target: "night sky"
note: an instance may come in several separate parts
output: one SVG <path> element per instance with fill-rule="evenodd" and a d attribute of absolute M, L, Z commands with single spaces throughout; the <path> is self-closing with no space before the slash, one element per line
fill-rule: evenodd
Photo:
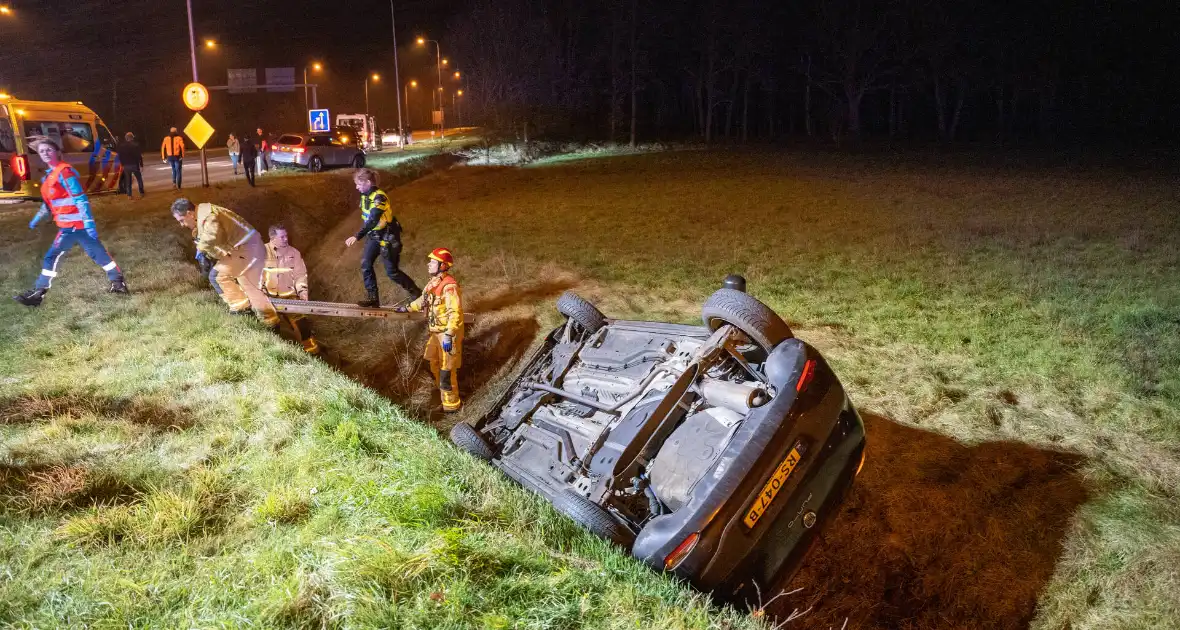
<path fill-rule="evenodd" d="M 889 137 L 906 140 L 1165 143 L 1180 138 L 1180 82 L 1175 80 L 1180 3 L 1164 0 L 1115 3 L 1096 0 L 800 0 L 786 3 L 751 0 L 396 0 L 402 80 L 434 81 L 433 51 L 413 45 L 416 34 L 436 38 L 461 72 L 470 118 L 505 135 L 517 134 L 526 122 L 537 133 L 586 139 L 625 138 L 631 121 L 632 66 L 634 62 L 636 125 L 640 139 L 767 140 L 811 136 L 817 139 Z M 178 96 L 191 75 L 185 7 L 182 0 L 12 0 L 16 18 L 0 19 L 0 38 L 7 43 L 0 66 L 0 87 L 24 98 L 85 101 L 119 132 L 130 129 L 152 140 L 189 117 Z M 388 0 L 305 0 L 263 1 L 193 0 L 197 38 L 215 38 L 218 49 L 197 51 L 203 83 L 225 84 L 227 68 L 282 66 L 301 68 L 312 60 L 325 63 L 318 100 L 335 113 L 362 111 L 364 77 L 375 70 L 386 80 L 370 89 L 371 110 L 384 128 L 397 124 Z M 220 131 L 265 126 L 276 131 L 303 127 L 302 90 L 289 95 L 215 95 L 207 116 Z M 424 129 L 431 93 L 423 88 L 411 94 L 415 128 Z"/>

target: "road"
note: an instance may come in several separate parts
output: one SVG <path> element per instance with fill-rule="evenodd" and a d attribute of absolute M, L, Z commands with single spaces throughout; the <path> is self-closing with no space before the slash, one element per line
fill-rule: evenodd
<path fill-rule="evenodd" d="M 155 159 L 159 155 L 145 155 L 143 176 L 147 193 L 163 190 L 171 190 L 171 166 Z M 235 178 L 227 149 L 222 148 L 206 150 L 210 183 L 229 181 Z M 200 155 L 198 151 L 191 151 L 183 162 L 183 177 L 182 182 L 185 187 L 199 187 L 201 183 Z M 236 177 L 244 180 L 241 167 Z"/>

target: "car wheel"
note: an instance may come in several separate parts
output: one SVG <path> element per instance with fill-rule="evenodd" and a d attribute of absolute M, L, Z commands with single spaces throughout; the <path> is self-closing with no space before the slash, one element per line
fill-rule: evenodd
<path fill-rule="evenodd" d="M 552 505 L 560 512 L 574 521 L 583 528 L 598 536 L 627 549 L 631 547 L 635 540 L 635 534 L 627 527 L 614 518 L 609 511 L 572 490 L 568 489 L 554 497 Z"/>
<path fill-rule="evenodd" d="M 365 167 L 365 159 L 364 155 L 358 154 L 353 158 L 352 163 L 352 167 L 359 169 Z"/>
<path fill-rule="evenodd" d="M 746 293 L 732 289 L 720 289 L 711 295 L 702 308 L 702 318 L 705 326 L 714 331 L 726 324 L 733 325 L 768 353 L 783 340 L 794 337 L 788 325 L 770 308 Z"/>
<path fill-rule="evenodd" d="M 323 163 L 322 159 L 318 156 L 312 156 L 309 161 L 308 170 L 312 172 L 319 172 L 323 170 Z"/>
<path fill-rule="evenodd" d="M 606 318 L 594 305 L 572 292 L 567 291 L 558 298 L 556 305 L 559 312 L 576 323 L 588 333 L 595 333 L 606 324 Z"/>
<path fill-rule="evenodd" d="M 450 440 L 462 450 L 484 461 L 491 461 L 495 455 L 492 448 L 479 432 L 470 425 L 462 422 L 455 425 L 450 432 Z"/>

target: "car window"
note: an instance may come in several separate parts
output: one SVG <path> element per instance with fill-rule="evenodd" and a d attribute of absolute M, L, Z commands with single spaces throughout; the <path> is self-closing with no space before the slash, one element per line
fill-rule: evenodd
<path fill-rule="evenodd" d="M 99 140 L 102 144 L 105 147 L 113 149 L 116 145 L 116 141 L 113 135 L 105 125 L 100 122 L 96 123 Z"/>
<path fill-rule="evenodd" d="M 302 143 L 302 139 L 300 136 L 292 135 L 284 135 L 279 138 L 278 144 L 294 145 L 298 145 Z"/>
<path fill-rule="evenodd" d="M 90 123 L 79 122 L 25 121 L 24 126 L 25 137 L 36 136 L 46 136 L 60 146 L 65 153 L 89 152 L 93 148 L 94 139 Z M 30 145 L 29 154 L 36 154 Z"/>
<path fill-rule="evenodd" d="M 3 116 L 0 120 L 0 152 L 13 153 L 16 151 L 15 135 L 10 119 Z"/>
<path fill-rule="evenodd" d="M 310 146 L 329 146 L 329 139 L 324 136 L 314 136 L 309 139 L 308 144 Z"/>

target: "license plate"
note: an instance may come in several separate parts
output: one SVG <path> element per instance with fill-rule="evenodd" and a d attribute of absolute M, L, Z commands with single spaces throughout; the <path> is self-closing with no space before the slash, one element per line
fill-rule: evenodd
<path fill-rule="evenodd" d="M 748 511 L 744 518 L 744 522 L 748 528 L 753 528 L 765 513 L 772 502 L 785 485 L 788 478 L 799 463 L 806 450 L 805 445 L 801 442 L 797 442 L 790 452 L 782 462 L 775 470 Z"/>

